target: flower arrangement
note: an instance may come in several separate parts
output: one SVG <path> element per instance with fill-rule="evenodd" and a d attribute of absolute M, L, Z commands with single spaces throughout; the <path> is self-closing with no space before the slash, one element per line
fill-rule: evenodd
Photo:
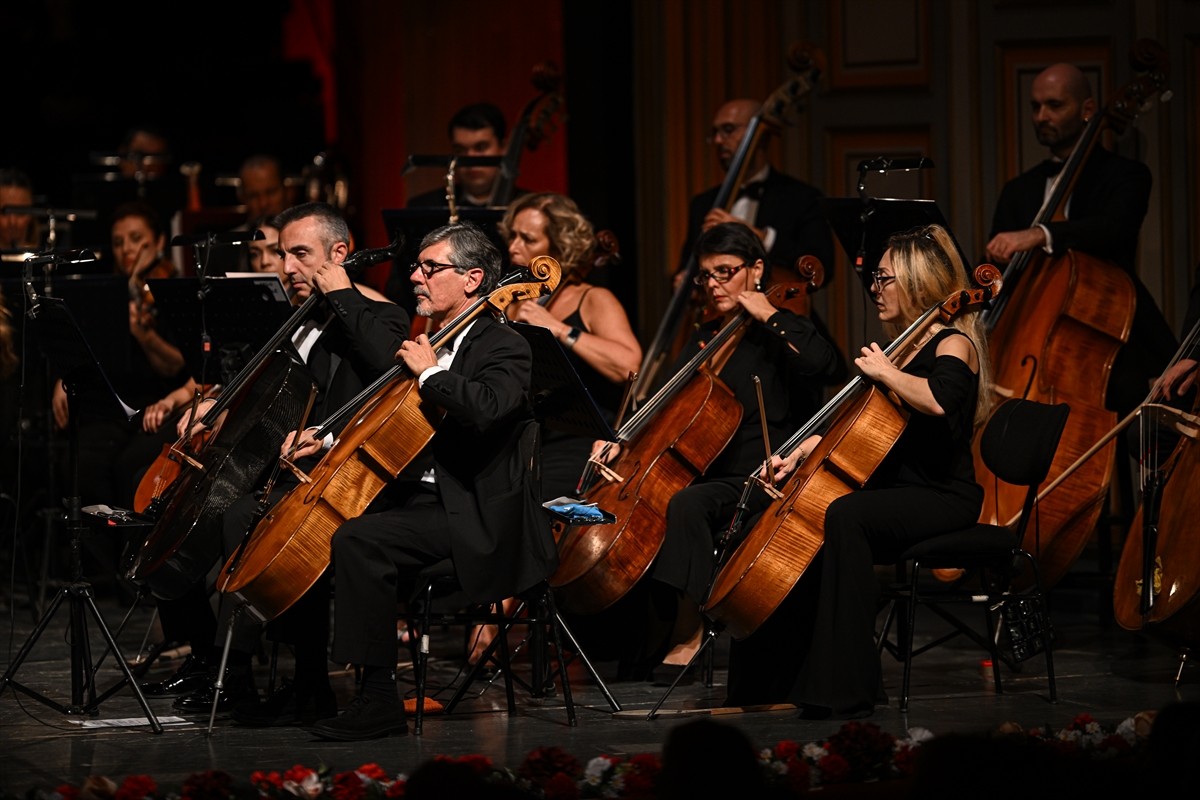
<path fill-rule="evenodd" d="M 369 763 L 347 772 L 296 765 L 284 771 L 254 771 L 247 784 L 236 782 L 229 774 L 213 770 L 192 774 L 177 791 L 163 791 L 149 775 L 128 776 L 121 785 L 103 776 L 92 776 L 78 786 L 64 784 L 51 792 L 32 790 L 25 795 L 26 800 L 334 800 L 381 800 L 404 797 L 409 776 L 389 773 L 378 764 Z M 869 722 L 850 721 L 824 741 L 804 743 L 786 740 L 761 750 L 757 758 L 769 784 L 797 795 L 825 786 L 911 777 L 917 752 L 934 735 L 924 728 L 911 728 L 904 738 L 895 737 Z M 585 798 L 622 798 L 626 800 L 653 800 L 658 794 L 662 765 L 658 754 L 638 754 L 626 758 L 601 754 L 584 763 L 556 745 L 533 749 L 514 771 L 497 767 L 486 756 L 437 757 L 431 762 L 485 782 L 506 784 L 542 800 L 575 800 Z M 1005 723 L 992 732 L 994 736 L 1013 737 L 1064 755 L 1108 759 L 1133 756 L 1145 743 L 1155 714 L 1144 711 L 1108 730 L 1088 714 L 1080 714 L 1065 728 L 1055 732 L 1048 726 L 1025 729 L 1014 723 Z M 14 800 L 10 794 L 0 800 Z"/>

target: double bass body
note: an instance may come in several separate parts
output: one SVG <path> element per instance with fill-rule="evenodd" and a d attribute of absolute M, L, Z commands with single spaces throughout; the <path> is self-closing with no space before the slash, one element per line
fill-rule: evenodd
<path fill-rule="evenodd" d="M 1067 403 L 1072 409 L 1047 480 L 1052 482 L 1117 424 L 1116 413 L 1104 408 L 1105 390 L 1114 359 L 1129 335 L 1137 296 L 1131 279 L 1119 266 L 1070 250 L 1061 257 L 1047 262 L 1024 278 L 990 336 L 995 385 L 1001 393 L 1047 403 Z M 1038 502 L 1039 521 L 1026 534 L 1037 539 L 1021 545 L 1038 556 L 1043 585 L 1054 586 L 1076 560 L 1097 526 L 1114 470 L 1116 440 L 1107 444 Z M 974 449 L 976 475 L 985 492 L 982 521 L 1004 525 L 1020 514 L 1022 492 L 994 480 L 981 459 L 976 441 Z"/>

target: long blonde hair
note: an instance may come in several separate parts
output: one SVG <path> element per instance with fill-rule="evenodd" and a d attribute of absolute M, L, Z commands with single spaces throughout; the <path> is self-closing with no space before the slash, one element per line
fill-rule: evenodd
<path fill-rule="evenodd" d="M 891 236 L 888 242 L 892 267 L 895 275 L 903 322 L 884 323 L 885 333 L 894 338 L 906 326 L 931 307 L 954 293 L 971 288 L 971 283 L 957 247 L 946 229 L 938 225 L 929 225 Z M 976 426 L 982 425 L 990 412 L 993 400 L 991 389 L 991 370 L 986 331 L 978 310 L 968 310 L 955 317 L 949 325 L 967 336 L 974 345 L 979 361 L 979 390 L 974 418 Z"/>
<path fill-rule="evenodd" d="M 510 204 L 499 227 L 505 242 L 511 238 L 513 221 L 520 211 L 530 208 L 540 211 L 546 218 L 546 235 L 549 241 L 551 256 L 559 260 L 564 271 L 590 265 L 596 245 L 595 233 L 592 225 L 571 198 L 558 194 L 545 192 L 520 196 Z"/>

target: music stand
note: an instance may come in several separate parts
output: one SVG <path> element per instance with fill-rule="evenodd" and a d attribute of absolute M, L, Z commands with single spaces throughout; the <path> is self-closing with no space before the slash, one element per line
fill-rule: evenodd
<path fill-rule="evenodd" d="M 72 582 L 60 590 L 0 681 L 0 694 L 8 686 L 64 714 L 98 715 L 99 704 L 127 684 L 131 687 L 153 731 L 161 734 L 163 729 L 149 705 L 95 602 L 91 585 L 82 578 L 81 532 L 83 527 L 78 482 L 78 438 L 77 419 L 84 401 L 96 415 L 131 421 L 136 413 L 117 395 L 66 304 L 61 298 L 37 296 L 27 283 L 33 305 L 27 313 L 46 357 L 58 370 L 67 389 L 69 408 L 68 435 L 72 496 L 67 500 L 68 524 L 71 536 Z M 66 706 L 17 682 L 15 676 L 65 599 L 69 602 L 71 656 L 71 706 Z M 95 679 L 100 663 L 111 651 L 124 674 L 123 679 L 97 696 Z M 97 663 L 92 662 L 85 614 L 89 610 L 108 647 Z"/>
<path fill-rule="evenodd" d="M 616 440 L 616 435 L 595 404 L 559 342 L 547 328 L 523 323 L 512 323 L 511 327 L 526 339 L 532 351 L 533 366 L 531 379 L 535 417 L 548 428 L 597 439 Z M 614 711 L 620 711 L 620 707 L 557 609 L 552 607 L 551 612 L 556 624 L 565 636 Z M 547 505 L 547 511 L 570 525 L 571 520 Z M 535 664 L 535 673 L 540 681 L 545 673 L 543 665 Z M 485 663 L 482 657 L 477 663 Z"/>
<path fill-rule="evenodd" d="M 222 363 L 243 353 L 255 354 L 288 320 L 295 310 L 279 277 L 272 272 L 243 277 L 151 279 L 147 282 L 160 315 L 170 329 L 173 341 L 179 344 L 190 374 L 201 384 L 210 383 L 206 378 L 206 358 L 213 353 L 219 354 Z M 221 369 L 221 378 L 237 373 L 239 364 Z"/>
<path fill-rule="evenodd" d="M 937 224 L 950 231 L 944 216 L 933 200 L 862 197 L 864 198 L 821 198 L 820 205 L 865 289 L 869 290 L 873 271 L 881 259 L 890 236 L 924 225 Z M 965 265 L 971 264 L 955 238 L 951 235 Z"/>

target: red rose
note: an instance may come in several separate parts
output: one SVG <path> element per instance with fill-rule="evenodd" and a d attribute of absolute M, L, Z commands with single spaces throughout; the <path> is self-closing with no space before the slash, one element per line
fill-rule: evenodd
<path fill-rule="evenodd" d="M 339 773 L 333 777 L 331 791 L 335 800 L 362 800 L 366 793 L 365 787 L 361 778 L 355 771 Z"/>
<path fill-rule="evenodd" d="M 145 775 L 128 776 L 115 794 L 116 800 L 141 800 L 156 793 L 157 785 L 153 779 Z"/>
<path fill-rule="evenodd" d="M 774 751 L 776 757 L 785 761 L 794 757 L 799 753 L 800 749 L 799 745 L 795 741 L 789 740 L 783 740 L 776 744 Z"/>

